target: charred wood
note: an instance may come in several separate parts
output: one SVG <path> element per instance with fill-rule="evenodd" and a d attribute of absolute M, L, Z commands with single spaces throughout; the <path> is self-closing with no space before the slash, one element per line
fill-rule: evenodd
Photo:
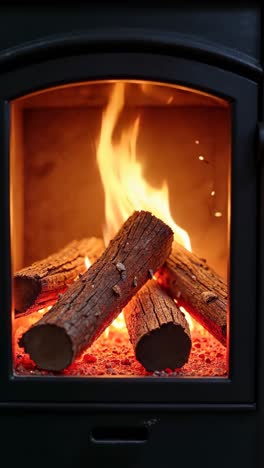
<path fill-rule="evenodd" d="M 227 286 L 223 279 L 211 268 L 207 264 L 207 262 L 186 249 L 176 242 L 174 242 L 171 254 L 157 274 L 159 283 L 165 287 L 172 297 L 176 298 L 178 302 L 182 306 L 219 341 L 226 346 L 227 332 L 228 291 Z"/>
<path fill-rule="evenodd" d="M 182 367 L 188 360 L 191 348 L 191 337 L 189 327 L 184 315 L 177 306 L 174 301 L 160 286 L 155 280 L 151 280 L 146 283 L 127 305 L 124 310 L 124 314 L 127 327 L 131 342 L 133 346 L 137 360 L 149 371 L 162 370 L 168 368 L 173 369 Z"/>
<path fill-rule="evenodd" d="M 103 240 L 93 237 L 80 240 L 74 240 L 59 251 L 38 262 L 15 273 L 14 278 L 14 301 L 16 314 L 26 313 L 30 313 L 53 304 L 57 301 L 59 294 L 65 292 L 69 285 L 75 281 L 79 274 L 83 273 L 88 269 L 85 265 L 85 257 L 87 257 L 92 264 L 101 255 L 104 250 Z"/>
<path fill-rule="evenodd" d="M 73 284 L 69 288 L 47 314 L 22 335 L 20 344 L 39 367 L 49 370 L 61 370 L 68 366 L 86 348 L 92 344 L 117 316 L 133 296 L 146 282 L 152 273 L 156 271 L 164 262 L 170 253 L 173 237 L 171 229 L 164 223 L 148 212 L 141 211 L 133 214 L 125 223 L 99 259 L 89 269 L 82 277 Z"/>

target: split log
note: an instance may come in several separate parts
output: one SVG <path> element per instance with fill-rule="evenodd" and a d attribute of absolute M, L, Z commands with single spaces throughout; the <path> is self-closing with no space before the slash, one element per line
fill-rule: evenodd
<path fill-rule="evenodd" d="M 126 222 L 101 256 L 78 281 L 72 284 L 47 314 L 22 335 L 19 343 L 36 363 L 39 367 L 49 370 L 61 370 L 67 367 L 86 348 L 91 345 L 119 314 L 132 297 L 164 262 L 171 250 L 173 234 L 168 226 L 148 212 L 141 211 L 133 214 Z"/>
<path fill-rule="evenodd" d="M 178 300 L 179 305 L 181 305 L 219 341 L 226 347 L 227 331 L 227 326 L 228 294 L 227 286 L 223 279 L 207 265 L 206 260 L 200 258 L 193 253 L 188 251 L 178 243 L 174 242 L 171 254 L 157 274 L 158 281 L 166 288 L 170 295 Z"/>
<path fill-rule="evenodd" d="M 182 367 L 188 360 L 191 349 L 191 338 L 189 326 L 184 315 L 177 306 L 174 301 L 161 287 L 154 279 L 146 283 L 127 305 L 124 310 L 124 314 L 127 328 L 135 353 L 136 358 L 148 371 L 163 370 L 167 368 L 173 369 Z"/>
<path fill-rule="evenodd" d="M 84 273 L 87 269 L 84 260 L 86 256 L 92 264 L 97 260 L 104 250 L 103 240 L 93 237 L 80 240 L 75 240 L 67 245 L 61 250 L 40 261 L 34 263 L 30 266 L 18 271 L 14 276 L 14 301 L 16 314 L 30 313 L 53 304 L 57 301 L 58 295 L 66 291 L 69 285 L 75 281 L 79 274 Z"/>

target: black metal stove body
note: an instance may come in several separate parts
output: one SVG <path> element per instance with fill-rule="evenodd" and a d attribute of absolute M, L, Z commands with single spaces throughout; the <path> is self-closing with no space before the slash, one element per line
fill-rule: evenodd
<path fill-rule="evenodd" d="M 249 468 L 263 466 L 264 456 L 262 443 L 264 418 L 263 407 L 264 379 L 263 268 L 263 186 L 261 182 L 264 141 L 262 125 L 263 111 L 262 105 L 263 75 L 261 56 L 261 12 L 259 8 L 200 7 L 154 7 L 150 10 L 141 6 L 98 5 L 98 9 L 79 4 L 75 6 L 0 6 L 0 211 L 1 221 L 0 268 L 0 423 L 2 436 L 1 455 L 9 458 L 13 466 L 82 466 L 86 463 L 95 466 L 167 467 L 182 463 L 186 466 L 219 466 Z M 231 225 L 230 316 L 232 333 L 230 339 L 230 374 L 228 379 L 180 379 L 62 378 L 14 377 L 12 369 L 11 334 L 11 294 L 9 195 L 9 159 L 10 103 L 12 99 L 48 87 L 83 81 L 117 78 L 141 79 L 180 84 L 226 98 L 231 102 L 233 119 L 232 136 Z M 243 252 L 243 265 L 239 262 Z"/>

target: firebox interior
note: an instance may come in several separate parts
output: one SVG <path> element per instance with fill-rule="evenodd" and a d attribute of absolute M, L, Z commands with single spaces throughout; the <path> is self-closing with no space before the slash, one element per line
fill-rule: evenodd
<path fill-rule="evenodd" d="M 104 203 L 104 191 L 96 159 L 102 115 L 114 85 L 113 81 L 81 83 L 46 90 L 16 99 L 12 104 L 10 148 L 11 160 L 11 212 L 12 266 L 14 272 L 57 251 L 73 240 L 91 236 L 101 237 L 105 222 Z M 129 127 L 139 116 L 139 129 L 137 143 L 137 157 L 143 168 L 143 176 L 152 187 L 159 188 L 165 180 L 168 186 L 170 211 L 174 221 L 189 234 L 193 251 L 202 258 L 226 281 L 228 269 L 229 178 L 231 142 L 231 105 L 224 99 L 184 87 L 161 83 L 127 81 L 125 87 L 125 104 L 113 136 L 114 141 L 118 141 L 124 129 Z M 79 360 L 75 366 L 65 371 L 71 375 L 148 375 L 136 361 L 125 330 L 113 329 L 113 324 Z M 226 350 L 199 325 L 193 322 L 193 343 L 190 361 L 182 369 L 182 375 L 195 376 L 227 376 Z M 22 354 L 16 343 L 21 330 L 38 318 L 38 312 L 30 316 L 14 319 L 15 368 L 17 373 L 27 374 L 37 369 L 33 363 Z"/>

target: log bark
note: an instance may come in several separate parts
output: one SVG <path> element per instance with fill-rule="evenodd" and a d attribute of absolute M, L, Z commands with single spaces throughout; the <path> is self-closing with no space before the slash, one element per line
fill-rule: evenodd
<path fill-rule="evenodd" d="M 218 340 L 226 347 L 227 333 L 228 290 L 227 286 L 223 279 L 207 265 L 206 260 L 198 257 L 193 253 L 188 251 L 178 243 L 174 242 L 171 254 L 157 274 L 158 281 L 165 287 L 172 297 L 176 298 L 179 305 L 181 305 Z"/>
<path fill-rule="evenodd" d="M 87 256 L 92 264 L 94 263 L 104 250 L 103 240 L 93 237 L 80 240 L 75 240 L 56 253 L 40 261 L 36 262 L 30 266 L 19 271 L 14 276 L 14 301 L 16 314 L 30 313 L 53 304 L 57 301 L 58 295 L 66 291 L 69 285 L 73 283 L 78 275 L 83 273 L 87 270 L 84 260 Z"/>
<path fill-rule="evenodd" d="M 128 219 L 96 263 L 92 265 L 86 273 L 69 288 L 47 314 L 21 337 L 20 344 L 39 367 L 49 370 L 61 370 L 68 366 L 84 349 L 91 345 L 94 341 L 117 316 L 132 297 L 164 262 L 170 252 L 173 238 L 173 233 L 167 225 L 148 212 L 141 211 L 135 213 Z"/>
<path fill-rule="evenodd" d="M 180 368 L 188 361 L 191 349 L 191 338 L 189 326 L 184 315 L 177 306 L 174 301 L 160 286 L 154 279 L 146 283 L 127 305 L 124 310 L 124 314 L 127 327 L 131 342 L 133 346 L 137 360 L 149 371 Z"/>

